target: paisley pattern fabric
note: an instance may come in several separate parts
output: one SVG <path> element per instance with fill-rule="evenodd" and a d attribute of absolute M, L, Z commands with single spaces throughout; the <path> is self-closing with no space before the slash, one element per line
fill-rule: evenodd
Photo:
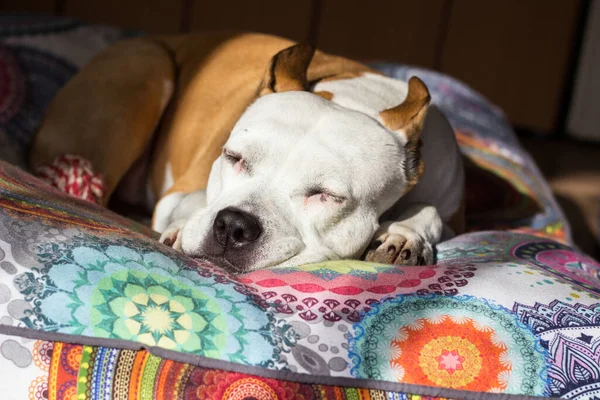
<path fill-rule="evenodd" d="M 69 19 L 0 17 L 0 160 L 0 214 L 0 397 L 11 399 L 423 399 L 485 399 L 511 395 L 593 399 L 600 398 L 600 263 L 573 248 L 567 223 L 536 167 L 521 148 L 501 112 L 460 82 L 432 72 L 405 66 L 375 65 L 385 73 L 402 79 L 418 74 L 429 86 L 435 103 L 449 116 L 463 153 L 471 160 L 467 174 L 467 214 L 473 231 L 438 245 L 436 266 L 400 267 L 348 260 L 258 271 L 235 277 L 211 265 L 192 260 L 157 243 L 155 232 L 100 207 L 71 198 L 46 185 L 13 164 L 22 166 L 32 137 L 52 96 L 94 53 L 126 34 L 110 28 L 83 26 Z"/>

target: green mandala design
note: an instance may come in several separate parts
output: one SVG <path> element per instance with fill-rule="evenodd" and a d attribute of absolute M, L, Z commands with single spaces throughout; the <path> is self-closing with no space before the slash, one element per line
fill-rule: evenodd
<path fill-rule="evenodd" d="M 215 299 L 198 290 L 184 286 L 182 283 L 141 271 L 128 271 L 124 270 L 103 279 L 91 295 L 91 303 L 93 310 L 90 319 L 96 335 L 106 337 L 114 337 L 129 340 L 135 340 L 147 345 L 191 352 L 201 349 L 208 355 L 217 356 L 225 346 L 227 340 L 225 332 L 229 331 L 227 321 L 222 315 L 224 311 Z M 241 322 L 244 318 L 236 314 L 235 310 L 230 310 L 229 315 Z"/>

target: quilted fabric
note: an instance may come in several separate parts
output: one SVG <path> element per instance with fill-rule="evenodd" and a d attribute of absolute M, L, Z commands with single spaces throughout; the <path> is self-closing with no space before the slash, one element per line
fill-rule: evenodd
<path fill-rule="evenodd" d="M 400 267 L 354 261 L 339 261 L 260 271 L 234 277 L 209 264 L 196 262 L 159 244 L 150 230 L 95 205 L 72 199 L 4 161 L 0 167 L 0 394 L 17 399 L 117 398 L 256 399 L 500 398 L 505 394 L 589 399 L 600 398 L 600 265 L 571 246 L 568 228 L 549 190 L 529 156 L 522 151 L 501 112 L 464 85 L 440 74 L 404 66 L 377 65 L 384 73 L 401 78 L 418 74 L 432 91 L 434 101 L 449 116 L 464 154 L 471 159 L 469 224 L 479 230 L 438 245 L 436 266 Z M 1 132 L 24 154 L 45 102 L 72 72 L 52 76 L 45 87 L 36 87 L 26 63 L 35 52 L 51 54 L 57 65 L 76 65 L 64 49 L 59 53 L 41 49 L 41 33 L 49 33 L 55 40 L 82 27 L 76 24 L 52 30 L 58 22 L 34 20 L 29 29 L 12 27 L 0 50 L 0 66 L 11 63 L 8 86 L 23 93 L 0 98 Z M 44 91 L 36 107 L 29 106 L 32 97 L 35 90 Z M 93 31 L 86 27 L 86 41 Z"/>

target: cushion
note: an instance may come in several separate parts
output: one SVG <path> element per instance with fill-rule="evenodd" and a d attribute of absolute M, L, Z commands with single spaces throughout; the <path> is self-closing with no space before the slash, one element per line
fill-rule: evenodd
<path fill-rule="evenodd" d="M 109 28 L 84 26 L 69 20 L 7 17 L 1 23 L 0 69 L 6 89 L 0 99 L 0 136 L 14 148 L 4 156 L 17 156 L 17 166 L 0 160 L 0 393 L 6 398 L 68 398 L 327 399 L 442 398 L 468 399 L 545 396 L 585 399 L 600 397 L 600 264 L 574 248 L 562 214 L 530 156 L 522 150 L 502 112 L 465 85 L 449 77 L 409 66 L 374 64 L 386 74 L 403 79 L 418 74 L 430 88 L 434 101 L 450 118 L 462 151 L 469 158 L 468 191 L 469 224 L 475 230 L 438 245 L 436 266 L 402 267 L 347 260 L 332 261 L 291 268 L 276 268 L 234 276 L 210 264 L 198 262 L 158 243 L 154 231 L 88 202 L 79 201 L 39 181 L 23 169 L 27 148 L 49 98 L 86 61 L 78 61 L 85 43 L 102 48 L 125 34 Z"/>

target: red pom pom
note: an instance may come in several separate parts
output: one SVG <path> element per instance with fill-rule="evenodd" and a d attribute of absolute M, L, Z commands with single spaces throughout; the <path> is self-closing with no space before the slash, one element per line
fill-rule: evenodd
<path fill-rule="evenodd" d="M 51 185 L 68 194 L 78 198 L 100 204 L 106 191 L 106 187 L 104 179 L 102 175 L 94 173 L 91 162 L 78 156 L 70 155 L 64 155 L 57 158 L 49 165 L 38 167 L 35 172 L 36 176 Z"/>

